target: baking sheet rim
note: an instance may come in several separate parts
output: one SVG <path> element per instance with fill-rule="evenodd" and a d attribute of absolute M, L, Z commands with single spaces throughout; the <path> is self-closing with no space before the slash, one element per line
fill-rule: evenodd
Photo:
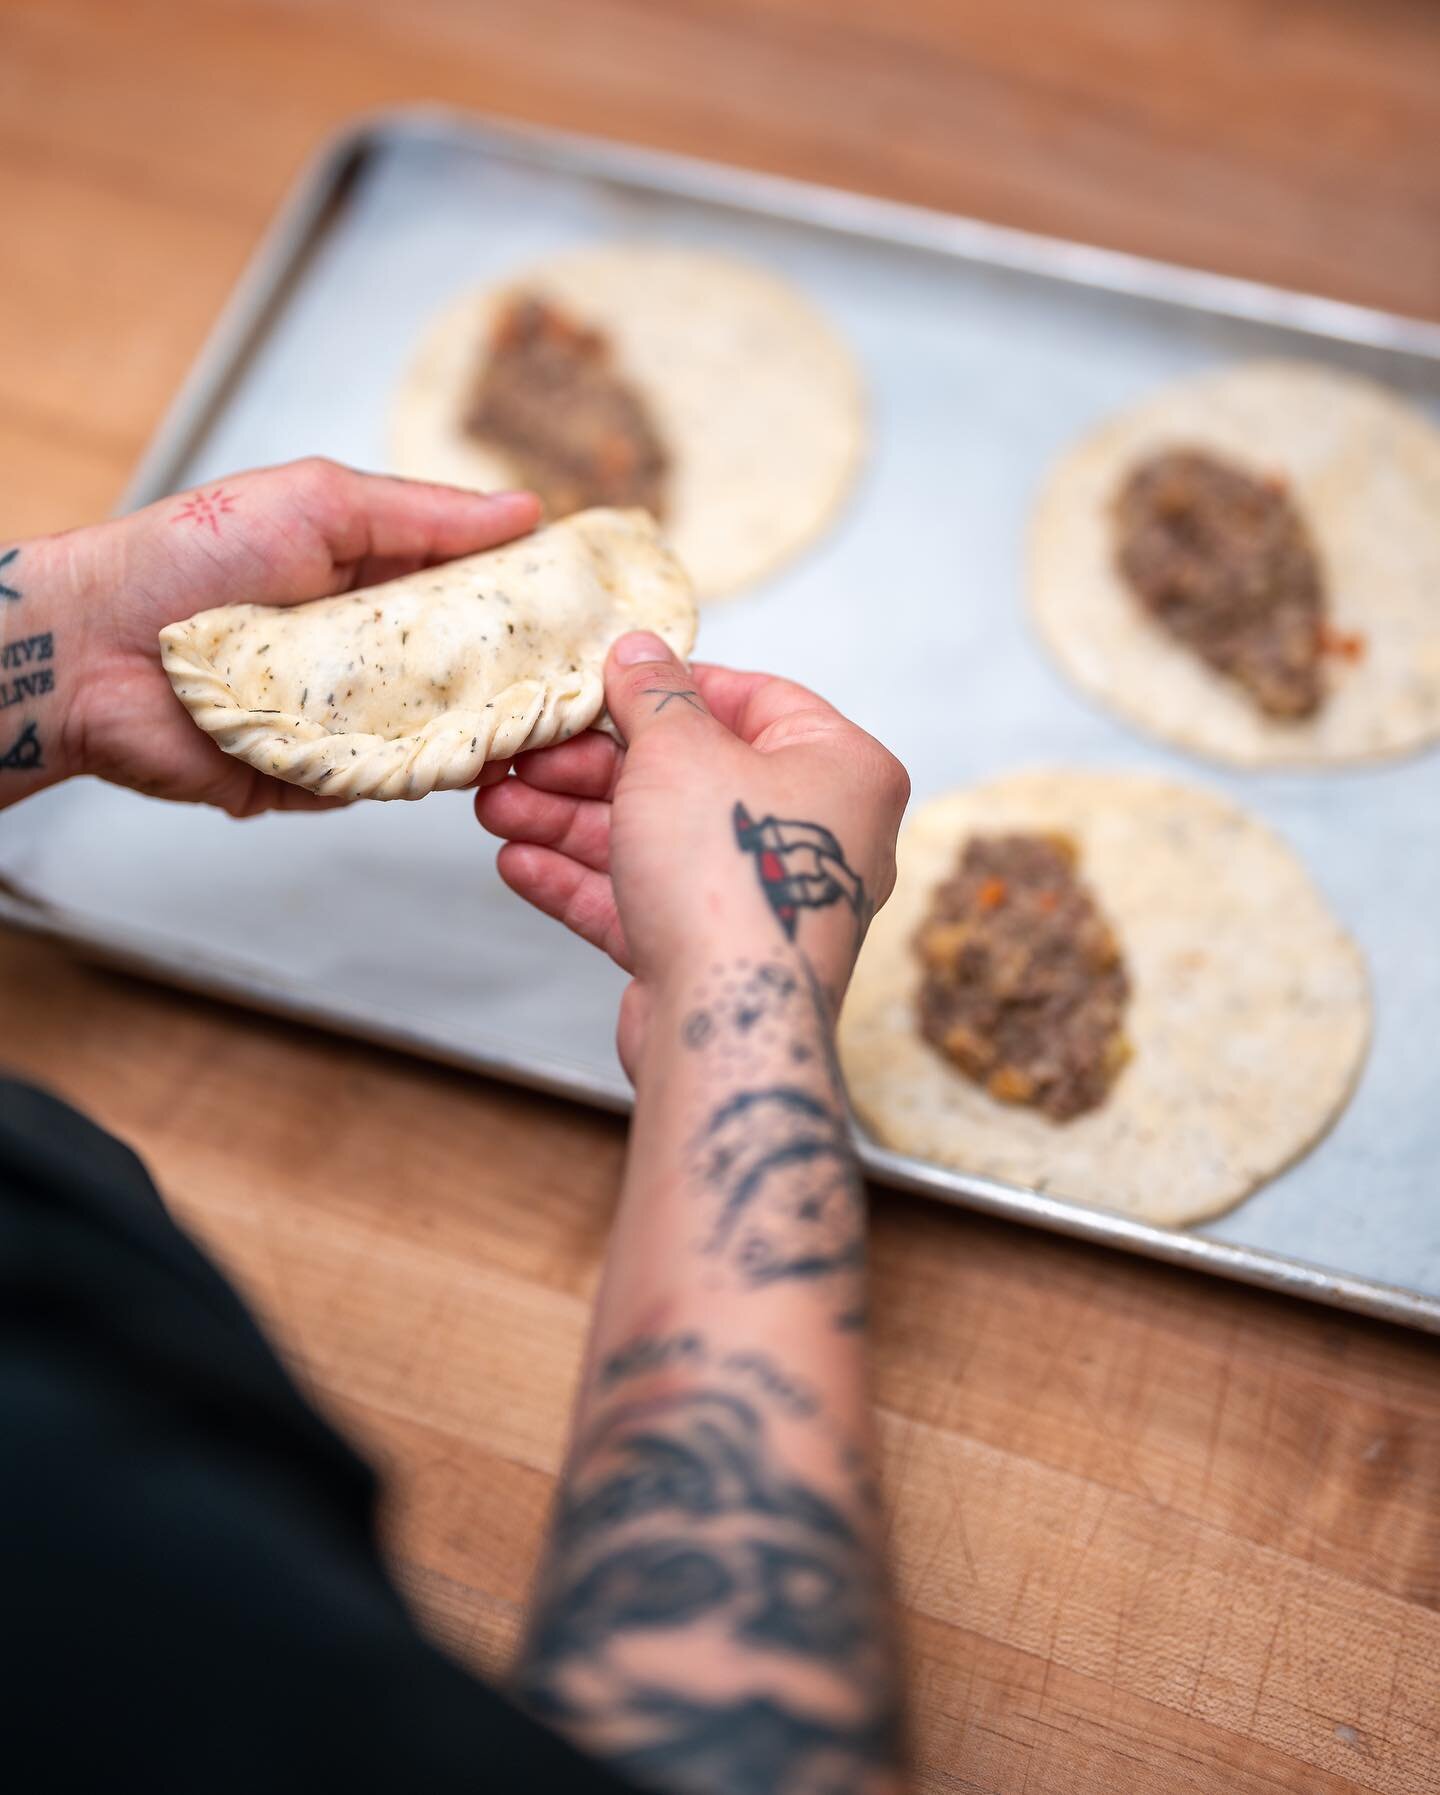
<path fill-rule="evenodd" d="M 1121 1214 L 987 1178 L 951 1172 L 882 1148 L 854 1128 L 858 1156 L 870 1177 L 891 1187 L 1010 1221 L 1129 1251 L 1145 1257 L 1440 1335 L 1440 1298 L 1192 1232 L 1159 1228 Z M 167 955 L 160 947 L 128 932 L 98 929 L 27 897 L 19 888 L 0 888 L 0 922 L 57 942 L 106 967 L 468 1071 L 622 1115 L 630 1112 L 633 1098 L 624 1080 L 602 1077 L 561 1056 L 515 1056 L 445 1046 L 401 1017 L 349 1007 L 285 979 L 263 980 L 241 965 L 188 968 Z"/>

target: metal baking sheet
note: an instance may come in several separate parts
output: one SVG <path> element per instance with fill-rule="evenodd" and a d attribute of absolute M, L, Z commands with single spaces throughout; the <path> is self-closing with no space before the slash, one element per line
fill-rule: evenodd
<path fill-rule="evenodd" d="M 760 261 L 807 291 L 851 341 L 868 383 L 872 452 L 853 500 L 823 542 L 763 587 L 705 613 L 700 646 L 708 658 L 770 668 L 808 681 L 892 746 L 911 767 L 917 798 L 1027 762 L 1144 767 L 1211 784 L 1265 816 L 1300 853 L 1369 957 L 1376 997 L 1376 1039 L 1358 1094 L 1315 1152 L 1226 1217 L 1190 1232 L 1161 1229 L 1029 1191 L 938 1170 L 864 1144 L 865 1163 L 879 1180 L 1011 1218 L 1440 1331 L 1440 1121 L 1430 1049 L 1440 1034 L 1440 858 L 1426 839 L 1440 808 L 1440 754 L 1330 777 L 1229 774 L 1144 741 L 1079 699 L 1050 667 L 1027 632 L 1021 596 L 1027 509 L 1047 464 L 1095 420 L 1180 374 L 1259 354 L 1314 356 L 1370 374 L 1440 413 L 1440 328 L 809 186 L 591 142 L 412 112 L 364 121 L 321 156 L 282 213 L 140 469 L 126 505 L 241 468 L 313 452 L 381 468 L 389 397 L 423 324 L 455 291 L 577 242 L 640 238 L 712 246 Z M 620 974 L 506 893 L 465 795 L 242 823 L 80 780 L 19 806 L 0 821 L 0 915 L 150 975 L 616 1109 L 628 1101 L 611 1038 Z"/>

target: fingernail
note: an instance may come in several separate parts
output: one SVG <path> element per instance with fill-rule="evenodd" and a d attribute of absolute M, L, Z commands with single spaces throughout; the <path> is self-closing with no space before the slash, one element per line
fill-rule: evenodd
<path fill-rule="evenodd" d="M 673 656 L 667 644 L 654 633 L 641 631 L 628 634 L 619 639 L 613 651 L 617 665 L 624 667 L 650 662 L 671 660 Z"/>

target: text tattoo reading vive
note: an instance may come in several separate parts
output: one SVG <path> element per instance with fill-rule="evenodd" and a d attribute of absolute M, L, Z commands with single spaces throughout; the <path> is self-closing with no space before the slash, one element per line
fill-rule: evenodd
<path fill-rule="evenodd" d="M 0 713 L 43 698 L 54 691 L 54 644 L 51 632 L 40 632 L 0 644 Z M 14 734 L 0 735 L 0 772 L 30 773 L 44 766 L 42 749 L 35 720 L 23 720 Z M 16 566 L 22 550 L 14 546 L 0 555 L 0 603 L 19 603 L 23 593 L 16 583 Z"/>

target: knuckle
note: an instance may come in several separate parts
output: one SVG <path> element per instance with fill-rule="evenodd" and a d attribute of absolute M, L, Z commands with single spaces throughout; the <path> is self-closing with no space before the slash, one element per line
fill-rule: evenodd
<path fill-rule="evenodd" d="M 297 460 L 288 470 L 307 498 L 320 501 L 334 500 L 341 495 L 347 476 L 347 470 L 334 460 L 317 455 Z"/>
<path fill-rule="evenodd" d="M 901 761 L 874 737 L 866 736 L 867 758 L 870 764 L 874 786 L 879 796 L 886 802 L 902 809 L 908 801 L 911 790 L 911 781 L 907 770 Z"/>
<path fill-rule="evenodd" d="M 900 809 L 908 803 L 911 793 L 911 780 L 907 769 L 897 757 L 885 750 L 885 761 L 883 783 L 886 794 Z"/>

